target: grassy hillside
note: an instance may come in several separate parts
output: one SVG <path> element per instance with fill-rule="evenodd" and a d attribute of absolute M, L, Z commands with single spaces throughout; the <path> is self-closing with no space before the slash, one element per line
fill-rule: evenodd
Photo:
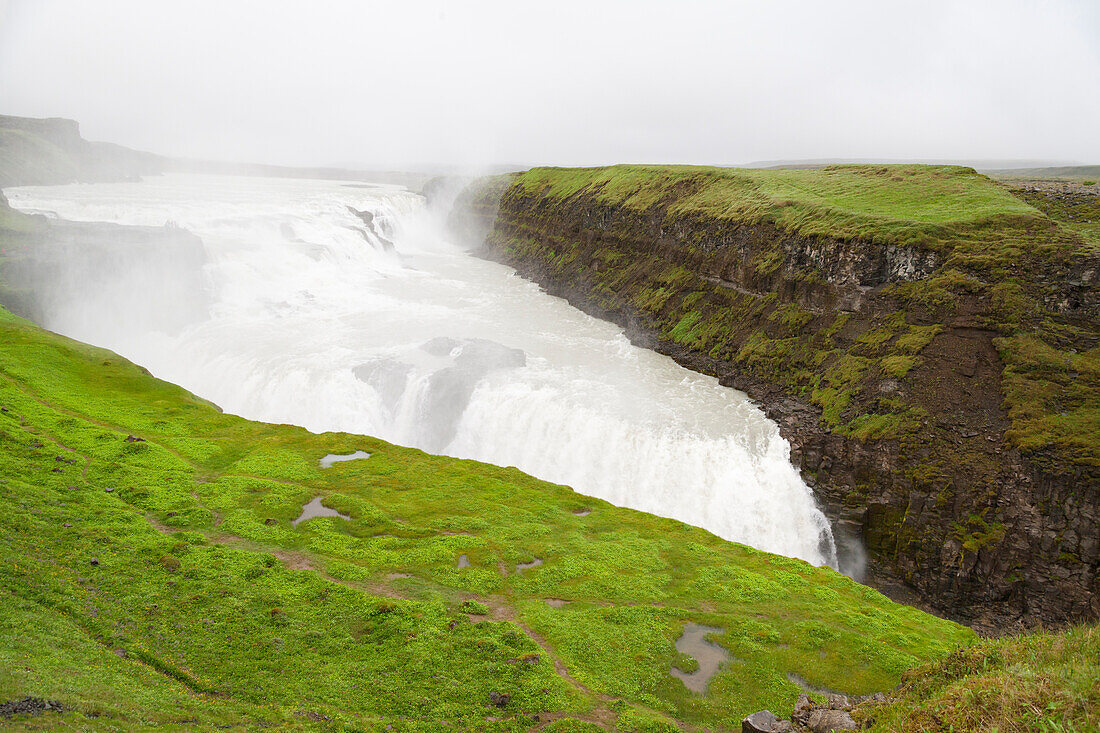
<path fill-rule="evenodd" d="M 438 730 L 441 721 L 482 730 L 522 730 L 563 716 L 631 730 L 661 730 L 673 719 L 691 726 L 731 726 L 761 707 L 789 708 L 800 691 L 790 674 L 816 685 L 858 693 L 892 688 L 904 670 L 974 640 L 969 630 L 896 604 L 832 571 L 719 540 L 702 530 L 607 504 L 508 469 L 429 455 L 362 436 L 322 433 L 237 419 L 111 353 L 54 335 L 0 310 L 0 583 L 0 702 L 31 696 L 60 701 L 67 710 L 24 722 L 49 729 L 191 730 L 217 725 L 284 729 L 327 728 Z M 705 697 L 691 693 L 669 671 L 693 666 L 673 645 L 688 620 L 721 628 L 714 638 L 734 658 L 715 676 Z M 351 520 L 324 517 L 293 525 L 304 504 L 318 497 Z M 367 450 L 371 458 L 319 468 L 322 455 Z M 503 708 L 492 705 L 490 692 L 511 696 Z"/>
<path fill-rule="evenodd" d="M 1082 626 L 1060 634 L 1042 633 L 991 640 L 957 651 L 945 659 L 908 672 L 895 700 L 885 705 L 866 706 L 857 717 L 875 720 L 872 731 L 913 732 L 948 730 L 963 733 L 971 731 L 997 731 L 1005 733 L 1020 731 L 1082 732 L 1100 730 L 1100 630 L 1095 626 Z"/>

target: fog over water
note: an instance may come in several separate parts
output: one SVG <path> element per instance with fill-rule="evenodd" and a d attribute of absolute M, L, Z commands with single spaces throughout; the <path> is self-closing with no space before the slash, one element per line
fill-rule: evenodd
<path fill-rule="evenodd" d="M 444 237 L 438 213 L 427 209 L 423 198 L 398 187 L 366 187 L 319 181 L 168 175 L 141 182 L 6 189 L 13 207 L 66 219 L 157 226 L 172 223 L 199 235 L 203 252 L 204 310 L 132 284 L 181 279 L 195 258 L 161 253 L 112 260 L 109 271 L 82 273 L 54 294 L 46 326 L 73 337 L 110 348 L 234 413 L 255 419 L 299 424 L 311 430 L 360 432 L 434 452 L 509 465 L 615 503 L 682 520 L 759 548 L 824 564 L 836 563 L 832 531 L 789 459 L 789 448 L 772 423 L 740 393 L 680 367 L 668 358 L 631 345 L 618 327 L 587 316 L 500 265 L 476 258 Z M 209 313 L 178 329 L 180 310 Z M 111 282 L 127 282 L 125 297 L 105 297 Z"/>

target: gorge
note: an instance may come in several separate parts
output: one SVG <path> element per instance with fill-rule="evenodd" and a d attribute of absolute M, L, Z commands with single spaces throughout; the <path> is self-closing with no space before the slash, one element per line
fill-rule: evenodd
<path fill-rule="evenodd" d="M 1100 616 L 1100 481 L 1096 408 L 1100 259 L 1087 231 L 1056 223 L 969 168 L 838 166 L 823 170 L 753 171 L 693 167 L 619 166 L 593 169 L 543 169 L 483 181 L 467 190 L 452 219 L 452 229 L 572 303 L 622 324 L 633 338 L 749 394 L 779 423 L 805 476 L 838 526 L 866 541 L 877 582 L 886 588 L 901 580 L 917 589 L 933 607 L 991 630 L 1014 623 L 1061 622 Z"/>

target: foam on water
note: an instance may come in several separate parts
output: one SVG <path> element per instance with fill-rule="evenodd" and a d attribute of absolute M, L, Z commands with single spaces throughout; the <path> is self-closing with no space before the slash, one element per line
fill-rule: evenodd
<path fill-rule="evenodd" d="M 6 189 L 13 207 L 69 219 L 159 226 L 171 221 L 199 235 L 205 250 L 211 316 L 180 331 L 123 331 L 111 311 L 87 314 L 81 293 L 74 291 L 70 308 L 55 309 L 48 328 L 113 349 L 230 411 L 253 419 L 299 424 L 311 430 L 363 433 L 436 452 L 511 466 L 614 503 L 684 520 L 726 538 L 816 563 L 836 565 L 830 526 L 789 460 L 789 448 L 773 424 L 741 393 L 678 366 L 669 358 L 632 346 L 617 327 L 584 314 L 499 265 L 476 258 L 447 241 L 420 197 L 397 187 L 357 188 L 337 182 L 175 175 L 130 183 Z"/>

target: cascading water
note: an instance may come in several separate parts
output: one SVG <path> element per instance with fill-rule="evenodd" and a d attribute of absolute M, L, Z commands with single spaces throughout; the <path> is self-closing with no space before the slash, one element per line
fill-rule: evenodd
<path fill-rule="evenodd" d="M 123 306 L 101 294 L 111 278 L 160 283 L 194 259 L 130 256 L 123 274 L 115 257 L 111 270 L 83 280 L 101 295 L 95 299 L 71 284 L 53 297 L 46 327 L 112 349 L 232 412 L 254 419 L 299 424 L 311 430 L 359 432 L 434 452 L 508 465 L 614 503 L 686 521 L 729 539 L 819 564 L 837 564 L 830 526 L 789 461 L 789 449 L 774 425 L 740 393 L 676 365 L 671 359 L 631 345 L 617 327 L 587 316 L 497 264 L 478 259 L 446 240 L 419 196 L 400 188 L 315 181 L 175 175 L 131 183 L 16 188 L 5 191 L 13 207 L 66 219 L 157 226 L 170 222 L 199 235 L 204 249 L 205 316 L 182 328 L 136 326 L 116 311 Z M 142 325 L 178 307 L 149 292 Z"/>

